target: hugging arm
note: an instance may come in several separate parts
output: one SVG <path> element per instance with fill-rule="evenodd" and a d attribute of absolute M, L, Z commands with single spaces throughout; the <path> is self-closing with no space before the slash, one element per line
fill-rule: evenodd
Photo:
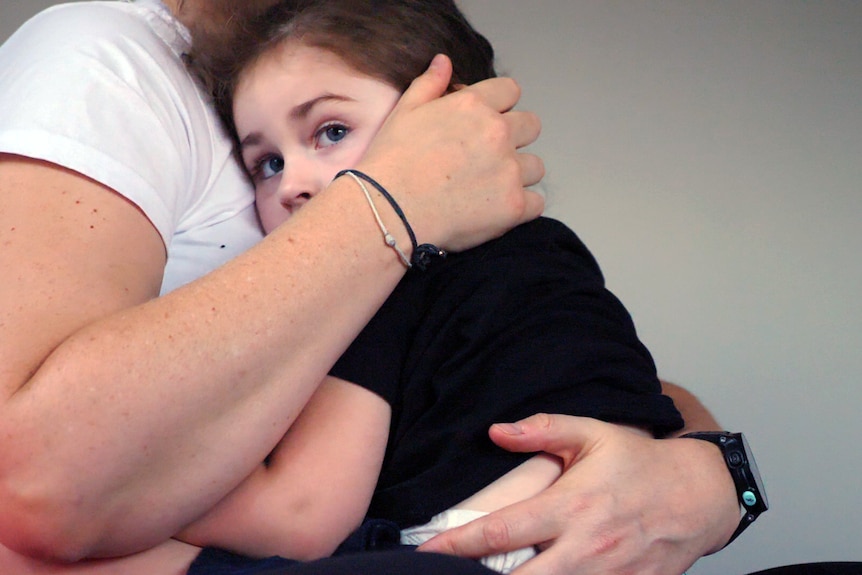
<path fill-rule="evenodd" d="M 116 191 L 56 165 L 14 155 L 0 155 L 0 270 L 15 270 L 0 279 L 0 430 L 0 542 L 19 553 L 68 561 L 130 553 L 158 545 L 219 501 L 255 469 L 278 442 L 331 365 L 405 272 L 401 263 L 381 241 L 374 219 L 354 217 L 367 208 L 351 181 L 339 181 L 263 242 L 210 274 L 159 298 L 166 247 L 146 216 Z M 452 69 L 444 58 L 409 88 L 358 169 L 373 175 L 397 196 L 421 240 L 460 250 L 539 214 L 542 199 L 523 189 L 541 178 L 541 161 L 516 150 L 537 137 L 539 121 L 527 113 L 508 113 L 520 95 L 513 81 L 496 79 L 438 99 L 445 90 Z M 399 232 L 399 246 L 410 245 L 394 214 L 386 213 L 388 227 Z M 440 168 L 427 173 L 415 167 L 431 164 Z M 95 87 L 84 85 L 81 99 Z"/>

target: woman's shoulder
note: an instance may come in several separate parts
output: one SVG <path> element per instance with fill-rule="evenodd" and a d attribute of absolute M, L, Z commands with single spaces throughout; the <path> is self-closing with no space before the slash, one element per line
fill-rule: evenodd
<path fill-rule="evenodd" d="M 26 42 L 31 49 L 38 49 L 38 44 L 67 43 L 73 38 L 76 44 L 80 44 L 87 39 L 97 43 L 103 37 L 119 37 L 142 23 L 134 15 L 140 9 L 133 4 L 111 1 L 112 2 L 72 2 L 54 5 L 38 12 L 18 28 L 9 39 L 8 44 Z"/>
<path fill-rule="evenodd" d="M 68 62 L 75 58 L 86 58 L 90 63 L 105 66 L 114 61 L 122 63 L 124 54 L 131 58 L 158 58 L 159 52 L 176 53 L 187 51 L 189 44 L 188 32 L 170 16 L 166 8 L 159 3 L 139 2 L 96 1 L 58 4 L 41 11 L 24 23 L 0 48 L 0 59 L 11 65 L 18 60 L 37 62 L 43 67 L 52 61 Z"/>

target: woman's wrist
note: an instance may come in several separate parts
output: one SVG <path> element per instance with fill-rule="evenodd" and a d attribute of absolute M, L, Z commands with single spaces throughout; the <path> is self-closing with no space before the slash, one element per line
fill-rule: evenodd
<path fill-rule="evenodd" d="M 336 179 L 343 176 L 347 176 L 354 180 L 362 191 L 365 198 L 383 236 L 384 243 L 394 251 L 405 266 L 409 269 L 413 268 L 424 271 L 434 258 L 445 258 L 447 252 L 430 243 L 419 244 L 412 227 L 403 210 L 390 192 L 374 179 L 365 173 L 355 169 L 347 169 L 341 171 L 336 175 Z M 381 197 L 398 217 L 410 240 L 409 248 L 401 248 L 383 220 L 376 206 Z M 405 250 L 409 251 L 412 255 L 408 256 Z"/>
<path fill-rule="evenodd" d="M 716 446 L 704 441 L 681 438 L 672 440 L 680 444 L 684 451 L 683 456 L 689 471 L 697 470 L 697 481 L 703 485 L 698 491 L 701 503 L 706 507 L 700 511 L 704 517 L 709 517 L 713 520 L 702 522 L 712 527 L 705 537 L 703 555 L 712 554 L 724 548 L 739 523 L 740 508 L 734 483 L 720 450 Z"/>
<path fill-rule="evenodd" d="M 331 200 L 330 208 L 324 208 L 330 213 L 331 221 L 338 221 L 342 232 L 360 258 L 370 262 L 380 259 L 385 262 L 388 269 L 388 263 L 397 263 L 402 272 L 408 267 L 404 261 L 409 262 L 413 254 L 413 248 L 410 236 L 400 217 L 386 199 L 372 185 L 364 184 L 357 177 L 341 176 L 334 179 L 324 191 L 316 199 L 319 208 L 324 203 Z M 348 230 L 348 225 L 354 229 Z"/>

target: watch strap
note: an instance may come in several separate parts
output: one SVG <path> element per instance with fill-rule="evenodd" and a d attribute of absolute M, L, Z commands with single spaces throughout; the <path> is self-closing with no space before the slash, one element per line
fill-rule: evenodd
<path fill-rule="evenodd" d="M 768 509 L 768 502 L 752 455 L 743 434 L 727 432 L 693 432 L 680 436 L 684 438 L 700 439 L 715 444 L 721 451 L 736 488 L 739 504 L 743 510 L 743 514 L 735 531 L 725 545 L 725 547 L 735 540 L 744 530 L 756 520 L 759 515 Z"/>

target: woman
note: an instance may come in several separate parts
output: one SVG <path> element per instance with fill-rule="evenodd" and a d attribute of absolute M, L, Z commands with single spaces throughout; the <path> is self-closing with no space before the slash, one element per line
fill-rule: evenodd
<path fill-rule="evenodd" d="M 105 568 L 116 574 L 135 561 L 166 558 L 164 573 L 182 571 L 197 551 L 164 541 L 218 502 L 256 468 L 281 437 L 325 373 L 403 275 L 403 265 L 379 240 L 376 222 L 352 217 L 365 205 L 348 183 L 336 183 L 291 223 L 244 253 L 258 238 L 249 191 L 226 138 L 183 64 L 190 26 L 216 25 L 249 2 L 143 0 L 135 3 L 81 3 L 50 10 L 21 29 L 0 51 L 0 269 L 9 270 L 0 283 L 0 358 L 3 392 L 0 453 L 0 534 L 5 562 L 22 572 L 55 569 L 25 556 L 68 562 L 84 558 L 124 555 L 159 546 L 120 565 L 78 564 L 70 569 Z M 516 149 L 535 139 L 539 122 L 530 114 L 505 112 L 517 101 L 517 86 L 506 80 L 485 83 L 437 100 L 449 81 L 446 61 L 426 73 L 403 99 L 359 167 L 387 184 L 408 212 L 419 239 L 453 250 L 465 249 L 539 214 L 541 199 L 523 189 L 541 178 L 541 161 Z M 690 442 L 669 442 L 651 448 L 661 461 L 687 459 L 706 471 L 687 487 L 719 496 L 721 504 L 692 500 L 687 511 L 710 522 L 687 540 L 703 551 L 719 546 L 729 532 L 735 507 L 719 457 Z M 604 435 L 603 446 L 589 460 L 623 463 L 629 439 L 608 442 L 610 430 L 593 428 L 589 440 Z M 606 482 L 602 476 L 580 473 L 568 499 Z M 542 522 L 542 541 L 577 532 L 579 526 Z M 439 165 L 436 174 L 418 173 L 414 166 Z M 458 151 L 445 144 L 453 140 L 466 142 Z M 409 245 L 405 231 L 398 230 L 399 244 Z M 644 509 L 644 497 L 627 507 Z"/>

